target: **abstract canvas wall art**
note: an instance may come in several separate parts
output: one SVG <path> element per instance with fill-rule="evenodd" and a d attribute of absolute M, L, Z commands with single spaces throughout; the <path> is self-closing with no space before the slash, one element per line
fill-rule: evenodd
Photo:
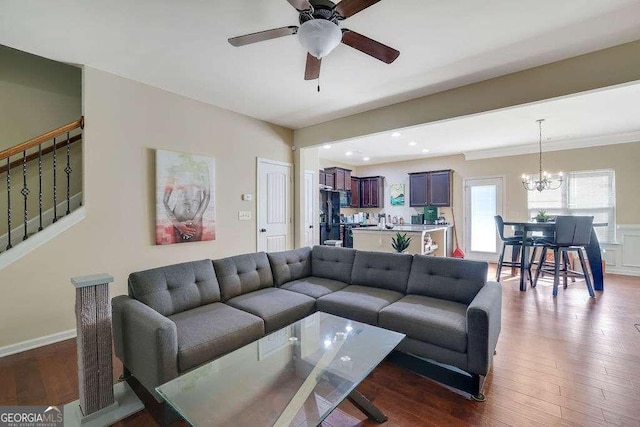
<path fill-rule="evenodd" d="M 405 203 L 405 184 L 390 184 L 390 202 L 392 206 L 403 206 Z"/>
<path fill-rule="evenodd" d="M 156 150 L 156 244 L 160 245 L 198 241 L 215 240 L 215 163 L 213 158 L 205 156 L 164 150 Z"/>

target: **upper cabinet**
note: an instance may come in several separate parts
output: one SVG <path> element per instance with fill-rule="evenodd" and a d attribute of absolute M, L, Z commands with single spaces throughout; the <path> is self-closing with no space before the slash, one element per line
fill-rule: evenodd
<path fill-rule="evenodd" d="M 413 207 L 427 206 L 427 175 L 426 171 L 421 173 L 410 173 L 409 192 L 410 206 Z"/>
<path fill-rule="evenodd" d="M 333 176 L 334 185 L 332 187 L 336 190 L 340 190 L 351 191 L 351 170 L 338 167 L 332 167 L 330 168 L 325 168 L 324 172 Z"/>
<path fill-rule="evenodd" d="M 351 202 L 350 207 L 357 208 L 361 207 L 360 206 L 360 179 L 352 176 L 350 179 L 351 183 Z"/>
<path fill-rule="evenodd" d="M 414 207 L 433 206 L 446 207 L 451 206 L 452 182 L 452 170 L 441 170 L 437 171 L 410 173 L 410 206 Z"/>
<path fill-rule="evenodd" d="M 359 179 L 360 183 L 360 208 L 377 208 L 384 207 L 384 177 L 380 176 L 376 176 L 372 177 L 364 177 Z"/>
<path fill-rule="evenodd" d="M 451 206 L 452 196 L 452 170 L 445 170 L 441 171 L 428 172 L 427 176 L 427 202 L 429 206 L 437 206 L 446 207 Z"/>
<path fill-rule="evenodd" d="M 321 186 L 325 186 L 326 184 L 326 172 L 323 170 L 319 170 L 319 185 Z"/>

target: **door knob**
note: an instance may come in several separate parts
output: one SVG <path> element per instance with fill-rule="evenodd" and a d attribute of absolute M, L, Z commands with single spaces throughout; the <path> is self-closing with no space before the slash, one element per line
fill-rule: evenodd
<path fill-rule="evenodd" d="M 262 233 L 266 232 L 267 230 L 265 228 L 261 228 L 260 231 Z"/>
<path fill-rule="evenodd" d="M 313 225 L 310 225 L 309 228 L 312 229 L 313 227 Z"/>

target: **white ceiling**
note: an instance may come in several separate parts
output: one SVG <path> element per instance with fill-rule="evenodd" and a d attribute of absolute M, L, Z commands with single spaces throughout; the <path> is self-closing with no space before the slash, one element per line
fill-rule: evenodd
<path fill-rule="evenodd" d="M 83 64 L 294 129 L 451 88 L 635 40 L 640 39 L 640 0 L 495 0 L 482 2 L 475 0 L 384 0 L 345 21 L 342 25 L 402 51 L 397 61 L 388 66 L 342 44 L 323 61 L 321 76 L 322 92 L 316 93 L 316 82 L 303 81 L 305 54 L 294 35 L 239 48 L 231 47 L 226 40 L 230 37 L 287 25 L 297 25 L 297 12 L 284 0 L 121 0 L 99 1 L 75 0 L 0 0 L 0 43 L 12 47 L 60 61 Z"/>
<path fill-rule="evenodd" d="M 320 157 L 354 166 L 456 154 L 463 154 L 470 159 L 537 152 L 539 135 L 537 119 L 545 119 L 542 126 L 543 136 L 543 150 L 549 151 L 587 146 L 640 141 L 640 84 L 633 84 L 496 111 L 399 130 L 400 136 L 387 132 L 327 145 L 320 149 Z"/>

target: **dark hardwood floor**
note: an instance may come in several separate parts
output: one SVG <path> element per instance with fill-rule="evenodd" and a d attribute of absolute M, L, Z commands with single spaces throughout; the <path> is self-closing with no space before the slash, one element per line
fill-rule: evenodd
<path fill-rule="evenodd" d="M 552 298 L 549 280 L 526 292 L 518 292 L 518 277 L 503 276 L 503 316 L 502 331 L 492 369 L 486 381 L 484 390 L 487 400 L 482 403 L 468 400 L 442 386 L 386 362 L 380 365 L 358 388 L 389 416 L 388 426 L 471 425 L 501 426 L 566 425 L 582 426 L 597 425 L 640 426 L 640 332 L 635 325 L 640 323 L 640 277 L 606 275 L 604 293 L 598 293 L 595 300 L 589 298 L 583 281 L 578 281 L 559 291 L 558 298 Z M 0 359 L 0 405 L 61 405 L 77 398 L 76 348 L 74 339 Z M 350 403 L 345 402 L 325 422 L 326 427 L 377 425 L 370 422 Z M 156 426 L 162 408 L 147 394 L 142 395 L 147 409 L 115 425 L 120 426 Z M 120 376 L 122 368 L 118 360 L 114 358 L 115 376 Z"/>

